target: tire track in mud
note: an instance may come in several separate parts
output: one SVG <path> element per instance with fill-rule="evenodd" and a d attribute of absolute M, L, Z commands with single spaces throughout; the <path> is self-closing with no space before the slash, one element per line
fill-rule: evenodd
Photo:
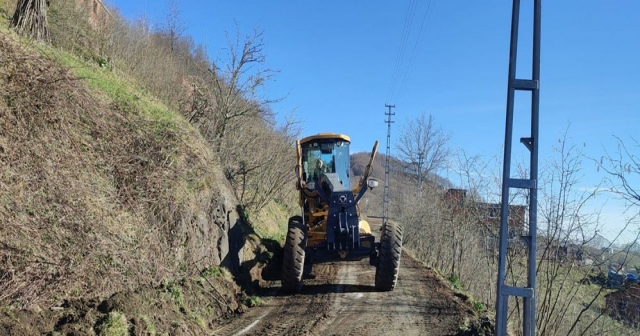
<path fill-rule="evenodd" d="M 331 264 L 314 265 L 315 279 L 305 279 L 305 285 L 301 292 L 295 295 L 290 295 L 280 292 L 278 283 L 263 299 L 265 303 L 261 307 L 253 308 L 248 312 L 217 331 L 214 335 L 262 335 L 266 336 L 279 335 L 308 335 L 310 330 L 327 317 L 328 306 L 330 302 L 331 293 L 335 292 L 337 287 L 331 280 L 335 278 L 337 268 Z"/>
<path fill-rule="evenodd" d="M 318 320 L 324 318 L 327 304 L 328 303 L 327 296 L 312 296 L 307 297 L 309 298 L 308 304 L 304 304 L 298 300 L 295 300 L 293 297 L 289 300 L 281 307 L 273 311 L 274 318 L 264 323 L 261 327 L 256 329 L 252 334 L 269 336 L 286 335 L 304 335 L 315 325 Z M 306 306 L 304 309 L 298 309 Z"/>
<path fill-rule="evenodd" d="M 350 291 L 358 284 L 358 275 L 362 275 L 361 267 L 357 267 L 354 263 L 344 263 L 337 272 L 336 281 L 340 284 L 336 286 L 336 292 L 331 296 L 332 301 L 329 312 L 327 314 L 327 318 L 321 325 L 319 324 L 314 331 L 315 334 L 327 334 L 327 330 L 333 325 L 343 325 L 348 318 L 352 315 L 351 308 L 353 308 L 353 301 L 361 300 L 364 296 L 364 293 L 356 291 Z"/>
<path fill-rule="evenodd" d="M 253 308 L 249 311 L 218 331 L 214 335 L 350 335 L 354 336 L 385 335 L 456 335 L 467 318 L 471 320 L 475 318 L 471 305 L 455 296 L 448 286 L 439 279 L 435 272 L 403 252 L 397 286 L 395 290 L 390 292 L 379 292 L 374 289 L 375 267 L 369 265 L 368 258 L 360 261 L 336 262 L 313 265 L 312 277 L 304 280 L 304 286 L 299 294 L 287 295 L 279 291 L 279 284 L 275 282 L 273 288 L 263 299 L 265 303 L 262 307 Z"/>
<path fill-rule="evenodd" d="M 346 264 L 339 270 L 337 279 L 343 283 L 343 292 L 333 294 L 330 316 L 322 325 L 311 331 L 315 335 L 380 335 L 384 334 L 409 336 L 414 335 L 455 335 L 466 318 L 474 318 L 469 304 L 454 296 L 447 286 L 441 283 L 435 273 L 408 256 L 403 256 L 398 285 L 393 292 L 376 292 L 373 287 L 375 269 L 366 263 Z"/>

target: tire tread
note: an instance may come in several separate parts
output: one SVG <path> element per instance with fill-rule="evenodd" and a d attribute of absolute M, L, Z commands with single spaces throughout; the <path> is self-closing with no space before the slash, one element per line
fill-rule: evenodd
<path fill-rule="evenodd" d="M 281 280 L 283 289 L 288 292 L 297 292 L 301 289 L 302 283 L 302 278 L 304 270 L 305 252 L 307 241 L 307 231 L 306 226 L 302 224 L 302 218 L 299 216 L 294 216 L 289 219 L 288 231 L 284 247 L 282 275 Z"/>
<path fill-rule="evenodd" d="M 381 237 L 378 259 L 378 263 L 376 268 L 375 281 L 375 288 L 382 291 L 392 291 L 396 286 L 398 277 L 402 247 L 403 232 L 402 227 L 389 221 L 387 224 L 383 226 Z"/>

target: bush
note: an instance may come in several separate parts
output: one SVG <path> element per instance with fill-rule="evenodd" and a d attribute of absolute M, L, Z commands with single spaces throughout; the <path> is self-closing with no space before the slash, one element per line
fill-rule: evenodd
<path fill-rule="evenodd" d="M 451 274 L 448 278 L 447 280 L 450 282 L 454 289 L 458 290 L 462 289 L 462 285 L 461 284 L 460 279 L 457 275 L 453 274 Z"/>
<path fill-rule="evenodd" d="M 99 322 L 95 329 L 99 336 L 124 336 L 128 335 L 128 326 L 127 319 L 125 315 L 117 311 L 113 311 L 108 314 L 103 320 Z"/>

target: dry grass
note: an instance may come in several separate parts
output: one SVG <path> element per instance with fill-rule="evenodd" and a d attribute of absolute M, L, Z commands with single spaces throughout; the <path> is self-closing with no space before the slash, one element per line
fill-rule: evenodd
<path fill-rule="evenodd" d="M 296 207 L 292 205 L 285 205 L 271 202 L 258 213 L 256 215 L 254 221 L 254 228 L 260 237 L 265 238 L 272 239 L 279 242 L 284 242 L 289 217 L 295 215 Z M 293 196 L 289 200 L 290 204 L 295 204 L 296 200 Z"/>
<path fill-rule="evenodd" d="M 90 15 L 90 9 L 75 1 L 54 1 L 49 8 L 52 47 L 19 39 L 6 29 L 17 0 L 0 0 L 0 163 L 3 167 L 0 175 L 0 306 L 27 307 L 53 304 L 72 297 L 100 297 L 124 290 L 198 273 L 203 268 L 223 262 L 228 249 L 226 234 L 238 219 L 234 197 L 239 188 L 228 189 L 229 183 L 215 163 L 237 152 L 212 153 L 212 139 L 206 138 L 179 113 L 189 99 L 190 85 L 203 76 L 210 79 L 209 62 L 201 46 L 196 46 L 188 36 L 170 42 L 162 31 L 149 31 L 145 23 L 128 23 L 113 10 L 111 17 Z M 242 193 L 263 208 L 274 198 L 252 199 L 263 194 L 262 186 L 270 186 L 275 195 L 290 196 L 279 188 L 291 171 L 288 158 L 265 177 L 260 168 L 244 179 Z M 252 126 L 267 139 L 274 139 L 273 151 L 288 156 L 280 148 L 291 149 L 291 141 L 270 122 L 259 118 Z M 250 156 L 252 151 L 264 149 L 260 141 L 247 137 L 256 149 L 241 151 L 242 155 Z M 279 225 L 262 230 L 267 236 L 278 237 Z M 279 207 L 270 206 L 267 217 L 278 218 Z M 258 184 L 271 176 L 279 182 Z M 243 133 L 228 134 L 238 140 Z"/>
<path fill-rule="evenodd" d="M 233 209 L 230 193 L 219 186 L 222 177 L 212 164 L 212 156 L 206 143 L 185 120 L 139 92 L 106 71 L 100 76 L 99 70 L 68 55 L 58 54 L 59 62 L 73 64 L 75 71 L 71 72 L 21 46 L 6 33 L 0 32 L 0 161 L 3 168 L 0 173 L 0 304 L 21 307 L 52 304 L 65 298 L 81 296 L 96 297 L 197 272 L 208 265 L 221 263 L 221 252 L 213 243 L 223 236 L 223 228 L 228 227 L 227 216 Z M 92 70 L 91 87 L 105 89 L 106 95 L 92 90 L 75 74 Z"/>
<path fill-rule="evenodd" d="M 17 0 L 0 0 L 0 18 L 2 22 L 0 26 L 4 27 L 8 25 L 10 19 L 16 7 Z"/>

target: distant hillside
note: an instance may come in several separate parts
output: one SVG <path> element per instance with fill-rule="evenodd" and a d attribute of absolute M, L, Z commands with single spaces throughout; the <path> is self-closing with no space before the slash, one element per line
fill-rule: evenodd
<path fill-rule="evenodd" d="M 415 194 L 417 191 L 417 179 L 411 172 L 406 164 L 394 157 L 389 157 L 389 182 L 390 198 L 394 200 L 402 199 L 396 196 L 403 194 Z M 360 205 L 363 210 L 367 215 L 376 216 L 382 216 L 382 210 L 385 176 L 386 155 L 378 153 L 372 166 L 373 170 L 372 178 L 379 180 L 379 187 L 368 192 L 365 195 Z M 363 174 L 370 157 L 370 153 L 360 152 L 351 155 L 351 168 L 352 184 L 357 182 Z M 438 189 L 444 189 L 453 188 L 454 184 L 449 180 L 437 175 L 429 175 L 423 182 L 425 187 L 430 187 Z M 391 207 L 391 215 L 395 216 L 393 209 L 396 207 Z"/>
<path fill-rule="evenodd" d="M 370 158 L 370 153 L 362 152 L 354 153 L 350 155 L 351 175 L 354 176 L 362 176 Z M 383 179 L 385 170 L 384 167 L 384 156 L 378 153 L 372 167 L 373 169 L 373 178 L 380 178 L 381 175 Z"/>
<path fill-rule="evenodd" d="M 602 236 L 598 234 L 596 234 L 593 238 L 588 241 L 585 245 L 590 247 L 592 248 L 599 249 L 611 247 L 611 242 Z"/>

